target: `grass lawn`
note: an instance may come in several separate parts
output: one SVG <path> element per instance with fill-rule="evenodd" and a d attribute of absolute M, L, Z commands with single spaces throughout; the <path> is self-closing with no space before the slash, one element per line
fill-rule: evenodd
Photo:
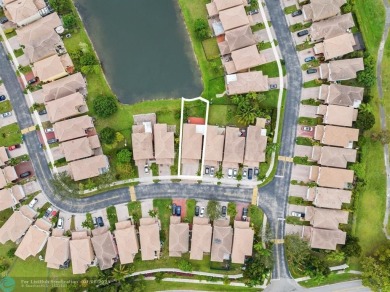
<path fill-rule="evenodd" d="M 9 146 L 17 144 L 20 144 L 22 141 L 22 136 L 20 130 L 20 129 L 17 123 L 15 123 L 10 125 L 6 126 L 0 128 L 0 138 L 1 136 L 0 142 L 0 146 Z"/>
<path fill-rule="evenodd" d="M 221 76 L 217 77 L 208 81 L 208 86 L 203 93 L 204 95 L 205 93 L 207 94 L 202 96 L 206 97 L 205 96 L 211 99 L 215 99 L 216 98 L 216 94 L 223 94 L 221 93 L 225 92 L 225 81 L 224 76 Z M 206 91 L 207 89 L 207 93 Z"/>
<path fill-rule="evenodd" d="M 158 217 L 161 222 L 161 226 L 162 232 L 160 232 L 160 235 L 163 231 L 165 233 L 162 235 L 166 238 L 160 238 L 161 240 L 165 242 L 163 247 L 164 249 L 168 249 L 169 229 L 170 219 L 171 213 L 172 199 L 154 199 L 153 202 L 153 207 L 158 210 Z"/>
<path fill-rule="evenodd" d="M 4 100 L 6 101 L 0 102 L 0 114 L 3 113 L 8 112 L 12 110 L 12 106 L 9 100 Z"/>
<path fill-rule="evenodd" d="M 218 58 L 219 58 L 220 54 L 216 39 L 217 38 L 208 38 L 210 39 L 203 40 L 202 43 L 203 47 L 206 57 L 208 60 L 212 60 Z"/>
<path fill-rule="evenodd" d="M 160 291 L 179 290 L 177 289 L 184 290 L 189 290 L 212 291 L 244 291 L 242 290 L 249 291 L 259 291 L 259 289 L 246 287 L 246 288 L 227 285 L 204 284 L 190 283 L 185 283 L 165 282 L 165 281 L 158 283 L 154 281 L 146 281 L 146 291 Z"/>
<path fill-rule="evenodd" d="M 128 209 L 129 215 L 134 217 L 141 218 L 142 216 L 141 202 L 139 201 L 135 201 L 133 202 L 129 202 L 127 206 L 128 206 Z"/>
<path fill-rule="evenodd" d="M 292 5 L 290 6 L 289 6 L 285 8 L 284 7 L 284 11 L 286 15 L 289 14 L 290 14 L 298 10 L 296 6 L 297 5 Z"/>
<path fill-rule="evenodd" d="M 263 216 L 264 214 L 262 210 L 256 206 L 254 205 L 250 205 L 249 208 L 248 213 L 248 217 L 250 217 L 250 224 L 254 227 L 255 233 L 255 234 L 259 234 L 260 231 L 262 227 L 263 221 Z"/>
<path fill-rule="evenodd" d="M 6 209 L 0 212 L 0 226 L 1 228 L 4 224 L 13 213 L 13 212 L 12 208 L 7 208 L 9 209 Z M 1 251 L 1 247 L 0 249 Z"/>
<path fill-rule="evenodd" d="M 196 200 L 194 199 L 187 199 L 186 202 L 186 218 L 189 223 L 192 223 L 193 221 L 193 217 L 195 216 L 195 212 Z"/>
<path fill-rule="evenodd" d="M 115 230 L 115 223 L 119 222 L 118 221 L 117 214 L 115 206 L 111 206 L 107 208 L 106 209 L 107 213 L 107 217 L 110 224 L 110 230 Z"/>
<path fill-rule="evenodd" d="M 308 88 L 320 86 L 323 83 L 319 80 L 315 80 L 317 79 L 306 82 L 303 84 L 303 88 Z"/>
<path fill-rule="evenodd" d="M 279 73 L 277 63 L 276 61 L 268 63 L 258 66 L 253 69 L 257 71 L 262 71 L 264 75 L 268 75 L 269 78 L 276 77 L 280 76 L 279 75 Z M 286 73 L 285 68 L 286 67 L 282 66 L 283 70 L 283 75 L 287 74 Z"/>
<path fill-rule="evenodd" d="M 315 118 L 303 117 L 299 117 L 298 120 L 298 124 L 300 125 L 315 126 L 322 123 L 322 118 Z"/>
<path fill-rule="evenodd" d="M 296 140 L 296 144 L 299 145 L 312 146 L 314 145 L 314 141 L 312 139 L 305 137 L 297 137 Z"/>
<path fill-rule="evenodd" d="M 17 50 L 14 50 L 14 53 L 16 58 L 23 55 L 24 53 L 22 48 L 21 48 Z"/>
<path fill-rule="evenodd" d="M 236 106 L 234 105 L 211 105 L 210 107 L 208 124 L 213 125 L 217 125 L 222 126 L 233 125 L 237 124 L 236 118 L 235 116 Z"/>
<path fill-rule="evenodd" d="M 300 285 L 307 288 L 315 287 L 319 286 L 328 285 L 336 283 L 359 279 L 362 277 L 359 275 L 346 273 L 340 274 L 331 273 L 327 278 L 321 279 L 312 279 L 305 281 L 299 282 Z"/>

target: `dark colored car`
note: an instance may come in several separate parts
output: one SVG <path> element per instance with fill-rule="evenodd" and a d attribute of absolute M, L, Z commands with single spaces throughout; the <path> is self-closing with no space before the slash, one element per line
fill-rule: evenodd
<path fill-rule="evenodd" d="M 35 81 L 36 83 L 38 79 L 37 78 L 33 78 L 29 80 L 26 82 L 30 85 L 35 83 Z"/>
<path fill-rule="evenodd" d="M 176 205 L 174 202 L 172 205 L 171 212 L 172 210 L 172 215 L 175 215 L 176 213 Z"/>
<path fill-rule="evenodd" d="M 304 30 L 297 33 L 298 38 L 299 37 L 303 37 L 302 36 L 308 35 L 309 31 L 308 33 L 308 30 Z"/>
<path fill-rule="evenodd" d="M 248 179 L 251 180 L 253 176 L 253 170 L 254 169 L 250 168 L 248 170 Z"/>
<path fill-rule="evenodd" d="M 8 20 L 6 17 L 1 17 L 0 20 L 0 24 L 3 24 L 9 21 Z"/>
<path fill-rule="evenodd" d="M 243 208 L 242 211 L 242 220 L 245 221 L 247 220 L 248 210 L 248 208 Z"/>
<path fill-rule="evenodd" d="M 206 167 L 205 170 L 205 174 L 209 174 L 209 167 Z"/>
<path fill-rule="evenodd" d="M 5 95 L 0 95 L 0 101 L 2 101 L 6 100 L 6 99 Z"/>
<path fill-rule="evenodd" d="M 105 226 L 104 225 L 104 223 L 102 217 L 98 217 L 97 220 L 98 225 L 101 227 Z"/>
<path fill-rule="evenodd" d="M 47 142 L 49 144 L 53 144 L 58 142 L 58 139 L 54 138 L 50 139 L 48 139 Z"/>
<path fill-rule="evenodd" d="M 227 207 L 226 206 L 222 206 L 222 210 L 221 213 L 222 217 L 226 217 L 227 211 Z"/>
<path fill-rule="evenodd" d="M 305 62 L 310 62 L 316 59 L 315 58 L 314 56 L 311 56 L 304 59 Z"/>
<path fill-rule="evenodd" d="M 295 17 L 301 15 L 302 15 L 302 10 L 298 10 L 294 11 L 291 15 L 293 16 L 291 17 Z"/>
<path fill-rule="evenodd" d="M 19 175 L 20 178 L 25 178 L 30 176 L 31 174 L 31 172 L 29 171 L 27 171 Z"/>
<path fill-rule="evenodd" d="M 312 74 L 317 73 L 317 69 L 311 68 L 306 71 L 308 75 L 309 74 Z"/>
<path fill-rule="evenodd" d="M 176 206 L 176 216 L 181 216 L 181 206 Z"/>
<path fill-rule="evenodd" d="M 44 215 L 44 217 L 48 218 L 52 211 L 52 209 L 50 206 L 46 211 Z"/>
<path fill-rule="evenodd" d="M 38 111 L 39 116 L 40 115 L 43 115 L 47 114 L 47 110 L 45 109 Z"/>
<path fill-rule="evenodd" d="M 269 88 L 272 89 L 277 89 L 277 84 L 270 84 Z"/>
<path fill-rule="evenodd" d="M 200 208 L 201 207 L 197 206 L 195 208 L 195 216 L 199 216 Z"/>

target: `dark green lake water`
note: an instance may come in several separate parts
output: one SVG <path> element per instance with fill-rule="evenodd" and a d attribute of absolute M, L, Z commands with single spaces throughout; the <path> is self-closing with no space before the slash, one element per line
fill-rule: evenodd
<path fill-rule="evenodd" d="M 131 104 L 139 101 L 166 98 L 178 98 L 183 96 L 189 98 L 200 96 L 202 89 L 200 74 L 186 29 L 177 2 L 172 0 L 77 0 L 76 5 L 82 17 L 87 30 L 102 63 L 108 81 L 121 102 Z"/>

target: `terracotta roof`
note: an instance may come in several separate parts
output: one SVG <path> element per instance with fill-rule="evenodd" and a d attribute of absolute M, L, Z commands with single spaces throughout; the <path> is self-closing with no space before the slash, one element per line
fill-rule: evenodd
<path fill-rule="evenodd" d="M 17 175 L 14 167 L 12 166 L 7 166 L 2 169 L 0 169 L 0 189 L 1 189 L 7 186 L 7 184 L 11 183 L 12 182 L 18 178 L 18 175 Z"/>
<path fill-rule="evenodd" d="M 186 161 L 191 160 L 196 160 L 196 161 L 201 159 L 202 151 L 203 134 L 202 133 L 198 131 L 198 127 L 202 127 L 201 125 L 189 124 L 184 123 L 183 126 L 182 149 L 182 160 L 185 159 Z"/>
<path fill-rule="evenodd" d="M 206 9 L 207 7 L 208 14 L 210 17 L 218 15 L 219 12 L 223 10 L 227 9 L 244 4 L 242 0 L 215 0 L 211 2 L 206 4 Z"/>
<path fill-rule="evenodd" d="M 227 31 L 225 35 L 225 41 L 227 44 L 230 52 L 246 47 L 251 46 L 256 44 L 255 38 L 249 25 L 247 25 Z M 221 52 L 222 55 L 227 53 L 224 49 L 224 53 Z"/>
<path fill-rule="evenodd" d="M 364 88 L 360 87 L 347 86 L 343 85 L 335 84 L 329 85 L 321 85 L 319 95 L 319 99 L 324 101 L 325 103 L 343 106 L 349 106 L 358 107 L 363 99 Z"/>
<path fill-rule="evenodd" d="M 47 268 L 52 268 L 59 269 L 64 263 L 70 259 L 70 249 L 69 245 L 70 239 L 69 237 L 59 236 L 52 236 L 48 238 L 47 246 L 45 256 L 45 261 L 47 264 Z"/>
<path fill-rule="evenodd" d="M 267 144 L 267 136 L 262 134 L 262 128 L 258 126 L 254 126 L 250 125 L 247 129 L 246 143 L 245 148 L 244 165 L 251 167 L 259 167 L 259 162 L 265 162 L 265 152 Z"/>
<path fill-rule="evenodd" d="M 340 224 L 347 224 L 349 215 L 348 211 L 317 208 L 308 206 L 309 207 L 305 207 L 305 220 L 310 222 L 310 224 L 314 227 L 320 228 L 337 230 Z"/>
<path fill-rule="evenodd" d="M 55 55 L 49 57 L 36 62 L 33 65 L 33 72 L 35 76 L 39 78 L 43 82 L 52 81 L 68 75 L 67 71 L 66 71 L 68 67 L 73 66 L 69 56 L 66 54 L 61 56 Z"/>
<path fill-rule="evenodd" d="M 248 16 L 247 16 L 243 5 L 242 5 L 234 7 L 219 12 L 219 18 L 222 24 L 224 30 L 227 31 L 241 26 L 248 25 L 249 25 L 249 20 Z"/>
<path fill-rule="evenodd" d="M 222 160 L 225 136 L 225 130 L 224 128 L 220 128 L 217 126 L 212 126 L 208 125 L 207 128 L 206 149 L 205 152 L 205 164 L 208 165 L 217 167 Z"/>
<path fill-rule="evenodd" d="M 335 37 L 327 39 L 320 43 L 315 44 L 314 49 L 315 54 L 323 54 L 326 61 L 334 58 L 343 56 L 354 51 L 353 47 L 357 44 L 352 33 L 346 33 Z"/>
<path fill-rule="evenodd" d="M 16 205 L 17 204 L 17 200 L 14 197 L 11 191 L 11 189 L 2 189 L 4 190 L 0 190 L 0 211 L 10 208 Z"/>
<path fill-rule="evenodd" d="M 87 112 L 88 108 L 85 100 L 83 95 L 77 92 L 68 96 L 55 100 L 46 103 L 46 107 L 48 114 L 49 120 L 53 123 L 64 119 L 73 117 Z"/>
<path fill-rule="evenodd" d="M 76 92 L 79 92 L 86 96 L 86 84 L 84 79 L 81 73 L 76 73 L 49 83 L 42 85 L 42 89 L 44 96 L 45 103 L 46 102 L 67 96 Z"/>
<path fill-rule="evenodd" d="M 336 250 L 337 244 L 341 244 L 344 245 L 346 241 L 346 232 L 339 230 L 330 230 L 315 228 L 308 226 L 304 226 L 304 234 L 308 234 L 310 247 L 313 248 L 332 250 Z"/>
<path fill-rule="evenodd" d="M 231 257 L 232 263 L 244 264 L 246 256 L 252 256 L 253 243 L 254 237 L 254 231 L 249 227 L 250 221 L 234 221 L 234 235 L 233 242 L 232 253 Z"/>
<path fill-rule="evenodd" d="M 43 0 L 19 0 L 10 2 L 6 3 L 3 4 L 5 4 L 5 8 L 6 10 L 4 11 L 6 15 L 9 20 L 15 23 L 19 23 L 24 21 L 35 16 L 37 16 L 37 18 L 40 18 L 39 12 L 39 8 L 40 9 L 47 5 L 45 5 Z"/>
<path fill-rule="evenodd" d="M 358 129 L 342 127 L 335 126 L 329 125 L 325 126 L 321 125 L 317 125 L 315 128 L 314 140 L 319 140 L 322 144 L 347 148 L 352 148 L 354 142 L 358 142 L 359 131 Z"/>
<path fill-rule="evenodd" d="M 354 176 L 354 172 L 351 170 L 335 168 L 324 167 L 314 166 L 310 166 L 310 180 L 317 182 L 318 185 L 322 187 L 328 187 L 333 188 L 344 189 L 348 188 L 348 185 L 352 183 Z"/>
<path fill-rule="evenodd" d="M 0 147 L 0 167 L 5 165 L 9 160 L 8 153 L 6 147 L 2 147 L 4 146 Z"/>
<path fill-rule="evenodd" d="M 307 20 L 317 21 L 321 20 L 340 14 L 340 7 L 346 3 L 346 0 L 310 0 L 312 1 L 308 4 L 302 6 L 303 16 L 304 14 L 304 19 Z"/>
<path fill-rule="evenodd" d="M 211 249 L 212 228 L 207 218 L 194 217 L 192 229 L 191 249 L 190 252 L 190 259 L 195 260 L 202 260 L 204 253 L 209 253 Z"/>
<path fill-rule="evenodd" d="M 177 257 L 181 257 L 183 253 L 187 253 L 189 249 L 189 223 L 181 223 L 180 220 L 181 218 L 178 216 L 170 216 L 169 239 L 169 256 Z"/>
<path fill-rule="evenodd" d="M 89 266 L 93 262 L 95 257 L 93 251 L 90 237 L 88 236 L 86 232 L 72 232 L 72 240 L 70 240 L 70 248 L 72 264 L 72 270 L 73 274 L 84 274 L 87 270 Z"/>
<path fill-rule="evenodd" d="M 153 134 L 150 132 L 146 132 L 144 125 L 136 125 L 138 126 L 133 126 L 132 141 L 133 155 L 136 165 L 145 165 L 145 161 L 154 158 L 153 149 Z M 133 130 L 137 127 L 137 131 Z"/>
<path fill-rule="evenodd" d="M 87 157 L 93 156 L 95 152 L 93 151 L 101 147 L 99 139 L 97 135 L 88 137 L 84 137 L 77 139 L 61 143 L 60 148 L 64 154 L 67 162 L 80 159 Z"/>
<path fill-rule="evenodd" d="M 15 242 L 22 237 L 27 230 L 33 222 L 33 220 L 23 214 L 23 212 L 19 211 L 14 211 L 14 212 L 8 219 L 0 229 L 0 241 L 3 245 L 4 244 L 9 240 L 13 242 Z"/>
<path fill-rule="evenodd" d="M 347 190 L 334 189 L 328 188 L 317 187 L 313 188 L 309 188 L 307 191 L 307 200 L 312 201 L 314 206 L 323 208 L 336 209 L 341 209 L 343 203 L 350 203 L 352 194 L 352 192 Z"/>
<path fill-rule="evenodd" d="M 114 232 L 116 242 L 118 250 L 119 257 L 120 259 L 120 263 L 123 264 L 133 263 L 135 255 L 138 253 L 139 247 L 136 229 L 134 225 L 132 225 L 130 221 L 123 221 L 115 223 L 116 229 Z"/>
<path fill-rule="evenodd" d="M 311 38 L 314 42 L 316 40 L 327 39 L 341 35 L 347 32 L 351 28 L 355 26 L 353 18 L 352 13 L 349 13 L 341 15 L 335 16 L 326 20 L 318 22 L 314 22 L 309 29 L 308 28 Z"/>
<path fill-rule="evenodd" d="M 357 150 L 355 149 L 349 149 L 336 147 L 324 146 L 313 146 L 313 154 L 319 153 L 313 157 L 310 158 L 315 161 L 319 164 L 323 166 L 337 167 L 342 168 L 346 168 L 348 162 L 352 163 L 356 162 Z"/>
<path fill-rule="evenodd" d="M 358 112 L 356 108 L 334 105 L 322 105 L 318 106 L 319 112 L 316 113 L 323 116 L 323 122 L 324 124 L 328 124 L 348 127 L 352 127 L 353 122 L 356 121 L 357 116 Z"/>
<path fill-rule="evenodd" d="M 357 78 L 357 72 L 364 70 L 363 58 L 354 58 L 352 59 L 339 60 L 331 61 L 328 63 L 321 63 L 319 70 L 321 79 L 326 79 L 329 81 L 339 81 L 353 79 Z"/>
<path fill-rule="evenodd" d="M 103 270 L 111 268 L 115 262 L 116 258 L 117 258 L 118 254 L 114 240 L 112 235 L 108 228 L 101 227 L 96 229 L 92 230 L 93 236 L 91 240 L 97 259 L 98 264 L 100 269 Z"/>
<path fill-rule="evenodd" d="M 225 76 L 225 81 L 227 90 L 227 94 L 230 95 L 240 94 L 252 92 L 263 92 L 268 91 L 269 87 L 268 82 L 268 75 L 263 75 L 262 71 L 253 71 L 251 72 L 240 73 L 228 75 Z"/>
<path fill-rule="evenodd" d="M 223 163 L 224 167 L 238 167 L 238 165 L 243 163 L 245 144 L 245 137 L 243 137 L 239 129 L 240 128 L 226 127 L 224 154 Z"/>
<path fill-rule="evenodd" d="M 54 130 L 56 138 L 61 142 L 74 139 L 81 137 L 87 136 L 86 130 L 90 129 L 95 127 L 94 126 L 92 118 L 86 115 L 55 123 L 54 126 Z"/>
<path fill-rule="evenodd" d="M 11 187 L 11 191 L 14 198 L 18 201 L 19 201 L 24 198 L 26 197 L 24 196 L 26 196 L 22 186 L 20 185 L 15 185 Z"/>
<path fill-rule="evenodd" d="M 155 158 L 157 164 L 167 164 L 172 165 L 175 157 L 174 144 L 174 132 L 169 130 L 167 124 L 154 124 L 154 138 Z M 169 161 L 169 163 L 165 162 Z"/>
<path fill-rule="evenodd" d="M 153 260 L 157 257 L 158 259 L 160 252 L 160 241 L 159 226 L 157 221 L 153 218 L 141 218 L 140 221 L 139 231 L 141 251 L 141 256 L 142 260 Z"/>
<path fill-rule="evenodd" d="M 231 226 L 218 226 L 214 224 L 213 233 L 211 252 L 211 261 L 219 262 L 223 262 L 225 260 L 230 260 L 231 253 L 232 247 L 233 234 L 233 230 Z"/>
<path fill-rule="evenodd" d="M 97 155 L 99 156 L 94 156 L 80 160 L 70 162 L 68 165 L 71 171 L 71 175 L 75 181 L 86 179 L 98 176 L 105 173 L 109 169 L 109 165 L 108 158 L 104 155 Z"/>
<path fill-rule="evenodd" d="M 224 63 L 227 74 L 231 74 L 257 66 L 266 63 L 264 56 L 260 55 L 256 45 L 246 47 L 232 52 L 231 57 L 233 61 L 231 62 L 226 62 Z M 228 66 L 228 64 L 233 62 L 233 66 Z"/>

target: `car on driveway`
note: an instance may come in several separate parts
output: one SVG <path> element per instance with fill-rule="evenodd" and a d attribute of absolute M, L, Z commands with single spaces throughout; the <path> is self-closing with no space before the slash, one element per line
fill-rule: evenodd
<path fill-rule="evenodd" d="M 242 221 L 246 221 L 247 220 L 248 212 L 248 208 L 243 208 L 242 211 Z"/>
<path fill-rule="evenodd" d="M 33 78 L 29 80 L 26 82 L 30 85 L 33 84 L 39 80 L 37 78 Z"/>
<path fill-rule="evenodd" d="M 181 206 L 176 206 L 176 214 L 174 215 L 178 216 L 181 216 Z"/>
<path fill-rule="evenodd" d="M 45 133 L 49 133 L 54 132 L 54 128 L 46 128 L 45 131 Z"/>
<path fill-rule="evenodd" d="M 258 176 L 259 172 L 259 169 L 255 167 L 254 170 L 254 175 L 257 176 Z"/>
<path fill-rule="evenodd" d="M 44 217 L 48 218 L 50 215 L 53 209 L 50 207 L 46 210 L 46 211 L 44 215 Z"/>
<path fill-rule="evenodd" d="M 27 171 L 19 175 L 20 178 L 26 178 L 30 176 L 31 174 L 31 172 L 29 171 Z"/>
<path fill-rule="evenodd" d="M 302 36 L 308 35 L 309 31 L 308 33 L 308 30 L 304 30 L 297 33 L 298 38 L 299 37 L 303 37 Z"/>
<path fill-rule="evenodd" d="M 205 173 L 206 175 L 209 174 L 210 170 L 209 167 L 205 167 Z"/>
<path fill-rule="evenodd" d="M 314 56 L 311 56 L 304 59 L 305 62 L 310 62 L 316 59 Z"/>
<path fill-rule="evenodd" d="M 58 139 L 54 138 L 50 139 L 48 139 L 47 142 L 49 144 L 53 144 L 58 142 Z"/>
<path fill-rule="evenodd" d="M 36 199 L 35 197 L 31 202 L 30 200 L 29 207 L 32 208 L 33 208 L 38 201 L 37 197 Z"/>
<path fill-rule="evenodd" d="M 254 169 L 250 168 L 248 170 L 248 179 L 251 180 L 252 180 L 253 170 Z"/>
<path fill-rule="evenodd" d="M 252 10 L 248 12 L 248 15 L 252 15 L 260 13 L 259 12 L 259 10 L 257 9 L 253 10 Z"/>
<path fill-rule="evenodd" d="M 3 24 L 8 22 L 8 19 L 5 17 L 1 17 L 0 20 L 0 24 Z"/>
<path fill-rule="evenodd" d="M 150 166 L 146 165 L 144 167 L 144 171 L 147 175 L 149 172 L 149 167 Z"/>
<path fill-rule="evenodd" d="M 10 151 L 12 151 L 16 149 L 21 147 L 20 144 L 16 144 L 16 145 L 9 146 L 8 149 Z"/>
<path fill-rule="evenodd" d="M 242 177 L 247 177 L 247 171 L 245 168 L 242 173 Z"/>
<path fill-rule="evenodd" d="M 291 214 L 291 216 L 296 217 L 303 218 L 305 214 L 304 213 L 292 211 Z"/>
<path fill-rule="evenodd" d="M 214 177 L 215 168 L 213 167 L 211 167 L 210 170 L 210 176 Z"/>
<path fill-rule="evenodd" d="M 63 224 L 64 222 L 64 218 L 62 217 L 60 218 L 59 219 L 57 224 L 57 228 L 62 229 L 64 228 Z"/>
<path fill-rule="evenodd" d="M 102 217 L 98 217 L 97 220 L 97 224 L 98 222 L 99 227 L 103 227 L 104 225 L 103 218 Z"/>
<path fill-rule="evenodd" d="M 307 126 L 302 126 L 301 129 L 302 131 L 306 131 L 309 132 L 313 131 L 313 127 Z"/>
<path fill-rule="evenodd" d="M 175 215 L 176 211 L 176 205 L 177 204 L 173 203 L 171 208 L 172 214 L 173 215 Z"/>
<path fill-rule="evenodd" d="M 277 84 L 270 84 L 269 89 L 277 89 Z"/>
<path fill-rule="evenodd" d="M 227 213 L 227 207 L 226 206 L 222 206 L 222 208 L 221 213 L 222 217 L 226 217 Z"/>
<path fill-rule="evenodd" d="M 237 169 L 233 169 L 233 177 L 236 178 L 237 174 Z"/>
<path fill-rule="evenodd" d="M 199 216 L 200 211 L 200 207 L 198 206 L 196 206 L 195 209 L 195 216 Z"/>
<path fill-rule="evenodd" d="M 205 208 L 203 207 L 201 207 L 200 210 L 199 217 L 204 217 Z"/>
<path fill-rule="evenodd" d="M 317 69 L 311 68 L 306 71 L 308 75 L 309 74 L 312 74 L 317 73 Z"/>
<path fill-rule="evenodd" d="M 47 114 L 47 110 L 45 109 L 38 111 L 39 116 L 40 115 L 43 115 Z"/>
<path fill-rule="evenodd" d="M 302 10 L 298 10 L 294 11 L 291 15 L 293 16 L 291 17 L 295 17 L 301 15 L 302 15 Z"/>
<path fill-rule="evenodd" d="M 6 100 L 6 99 L 5 95 L 0 95 L 0 101 L 2 101 Z"/>
<path fill-rule="evenodd" d="M 2 114 L 0 114 L 3 118 L 4 118 L 12 116 L 12 112 L 6 112 Z"/>

